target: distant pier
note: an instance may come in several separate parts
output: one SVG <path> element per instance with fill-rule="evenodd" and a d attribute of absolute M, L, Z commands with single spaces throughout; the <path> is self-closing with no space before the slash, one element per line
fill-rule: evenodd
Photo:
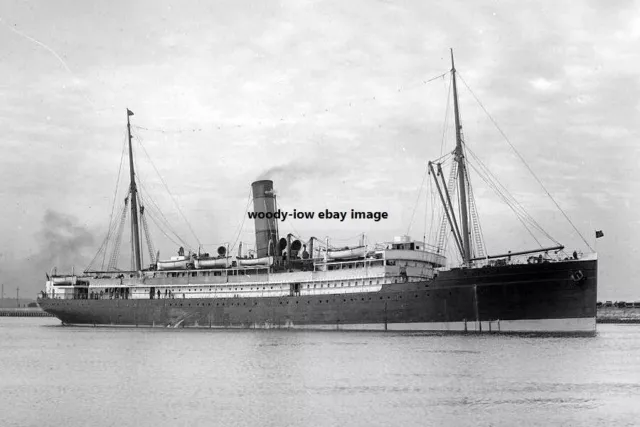
<path fill-rule="evenodd" d="M 617 306 L 600 306 L 597 310 L 597 323 L 615 323 L 619 324 L 626 323 L 640 323 L 640 307 L 631 307 L 624 303 Z"/>
<path fill-rule="evenodd" d="M 0 308 L 0 317 L 52 317 L 54 316 L 39 309 L 41 308 L 36 307 L 34 308 Z"/>

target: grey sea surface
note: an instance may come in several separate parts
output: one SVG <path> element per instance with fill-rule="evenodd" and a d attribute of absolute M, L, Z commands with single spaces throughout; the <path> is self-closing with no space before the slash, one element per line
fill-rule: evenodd
<path fill-rule="evenodd" d="M 597 338 L 581 338 L 489 336 L 443 336 L 422 334 L 367 332 L 312 332 L 265 330 L 233 330 L 64 327 L 53 318 L 1 318 L 0 323 L 0 426 L 137 426 L 612 426 L 640 426 L 640 325 L 599 325 Z"/>

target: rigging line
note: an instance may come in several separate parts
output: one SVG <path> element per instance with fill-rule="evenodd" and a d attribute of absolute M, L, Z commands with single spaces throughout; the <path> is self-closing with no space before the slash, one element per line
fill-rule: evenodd
<path fill-rule="evenodd" d="M 409 235 L 409 234 L 418 205 L 423 188 L 424 188 L 425 180 L 428 174 L 428 167 L 425 167 L 425 172 L 424 172 L 421 184 L 419 188 L 418 194 L 414 205 L 412 214 L 409 223 L 406 234 Z"/>
<path fill-rule="evenodd" d="M 483 171 L 494 184 L 496 186 L 494 191 L 500 192 L 515 205 L 514 208 L 518 208 L 522 216 L 530 222 L 530 224 L 544 235 L 550 240 L 557 244 L 559 244 L 557 240 L 552 237 L 526 210 L 513 195 L 511 195 L 507 188 L 492 174 L 490 170 L 474 152 L 466 144 L 464 149 L 470 153 L 476 162 L 477 161 Z M 501 187 L 503 191 L 500 190 Z"/>
<path fill-rule="evenodd" d="M 110 225 L 113 221 L 113 216 L 119 184 L 121 173 L 123 163 L 126 144 L 126 140 L 123 140 L 121 158 L 118 171 L 112 206 L 109 223 Z M 102 262 L 102 269 L 104 266 L 106 255 L 106 250 Z M 110 227 L 106 238 L 108 242 L 110 235 L 111 228 Z"/>
<path fill-rule="evenodd" d="M 184 243 L 180 243 L 175 241 L 172 237 L 168 235 L 158 223 L 156 219 L 152 213 L 148 212 L 147 213 L 148 217 L 154 222 L 162 234 L 164 234 L 171 242 L 177 246 L 181 246 L 185 244 Z"/>
<path fill-rule="evenodd" d="M 544 234 L 552 240 L 556 241 L 549 236 L 546 232 L 524 208 L 518 201 L 498 179 L 492 174 L 490 170 L 474 152 L 467 146 L 465 148 L 468 152 L 479 165 L 482 172 L 487 180 L 491 181 L 494 191 L 498 192 L 504 197 L 503 200 L 508 200 L 507 204 L 513 204 L 513 209 L 518 209 L 519 213 Z"/>
<path fill-rule="evenodd" d="M 162 234 L 173 244 L 177 247 L 185 247 L 184 243 L 175 240 L 172 236 L 165 232 L 161 225 L 159 224 L 158 220 L 154 215 L 154 214 L 150 212 L 148 216 Z M 187 248 L 188 250 L 188 245 Z"/>
<path fill-rule="evenodd" d="M 451 151 L 434 160 L 430 161 L 433 163 L 440 163 L 444 164 L 445 162 L 449 160 L 453 157 L 453 152 L 455 151 Z"/>
<path fill-rule="evenodd" d="M 300 234 L 295 228 L 293 225 L 293 221 L 296 219 L 293 219 L 289 222 L 288 226 L 289 225 L 295 234 L 299 236 Z M 280 207 L 282 206 L 280 202 L 279 203 Z M 284 211 L 286 211 L 287 210 L 281 209 Z M 292 232 L 291 234 L 293 234 Z"/>
<path fill-rule="evenodd" d="M 159 214 L 158 217 L 164 220 L 162 225 L 156 224 L 161 231 L 166 235 L 166 234 L 162 228 L 163 225 L 167 230 L 174 235 L 174 236 L 180 243 L 179 245 L 185 246 L 189 249 L 194 249 L 171 227 L 168 221 L 164 216 L 155 203 L 150 197 L 145 189 L 144 190 L 144 196 L 140 193 L 142 199 L 146 207 L 145 211 L 151 211 L 154 215 Z M 151 204 L 146 203 L 149 200 L 151 200 Z M 172 240 L 174 243 L 176 242 Z"/>
<path fill-rule="evenodd" d="M 479 232 L 480 236 L 481 244 L 483 245 L 483 249 L 486 255 L 487 254 L 486 243 L 483 232 L 478 210 L 477 205 L 470 178 L 468 169 L 464 169 L 467 176 L 467 184 L 469 191 L 470 197 L 473 198 L 474 212 L 475 210 L 475 217 Z"/>
<path fill-rule="evenodd" d="M 116 224 L 114 220 L 109 226 L 107 234 L 103 240 L 101 246 L 92 260 L 85 269 L 85 272 L 89 270 L 100 256 L 102 253 L 103 257 L 103 260 L 101 265 L 101 269 L 104 269 L 104 263 L 106 254 L 108 251 L 109 239 L 111 234 L 116 230 Z"/>
<path fill-rule="evenodd" d="M 442 78 L 450 72 L 448 71 L 445 72 L 437 76 L 431 78 L 425 81 L 423 81 L 424 84 L 429 83 L 437 79 Z"/>
<path fill-rule="evenodd" d="M 181 242 L 183 246 L 190 248 L 190 245 L 185 242 L 172 228 L 169 222 L 164 215 L 162 211 L 158 205 L 153 199 L 150 192 L 149 192 L 144 184 L 144 182 L 141 178 L 140 169 L 137 163 L 137 158 L 134 158 L 135 167 L 138 172 L 137 175 L 137 183 L 139 186 L 138 193 L 142 202 L 140 206 L 145 206 L 149 209 L 157 209 L 158 213 L 164 218 L 164 226 L 168 228 L 171 233 Z M 152 203 L 150 206 L 146 201 L 151 201 Z M 146 197 L 142 196 L 143 189 Z"/>
<path fill-rule="evenodd" d="M 229 252 L 232 252 L 235 248 L 237 243 L 240 238 L 240 235 L 242 231 L 245 221 L 248 215 L 247 213 L 248 213 L 249 206 L 251 202 L 252 197 L 252 189 L 250 188 L 244 213 L 243 214 L 243 218 L 237 231 L 237 235 L 235 241 L 233 245 L 229 250 Z M 277 242 L 274 243 L 277 244 Z"/>
<path fill-rule="evenodd" d="M 440 151 L 440 155 L 441 157 L 444 149 L 444 143 L 446 138 L 447 128 L 449 120 L 449 114 L 451 98 L 451 85 L 452 81 L 450 78 L 447 94 L 447 101 L 445 111 L 445 117 L 443 127 L 443 133 L 441 143 Z"/>
<path fill-rule="evenodd" d="M 164 224 L 167 228 L 172 229 L 170 223 L 163 213 L 159 206 L 155 201 L 151 194 L 141 180 L 139 181 L 140 187 L 145 193 L 145 200 L 150 201 L 151 205 L 147 204 L 147 208 L 151 207 L 152 209 L 156 209 L 158 213 L 162 218 L 164 222 Z M 184 243 L 184 239 L 180 238 L 178 234 L 171 230 L 178 238 L 178 239 Z"/>
<path fill-rule="evenodd" d="M 539 184 L 548 196 L 553 202 L 583 241 L 590 250 L 593 251 L 593 249 L 588 242 L 573 223 L 565 212 L 553 197 L 525 160 L 508 138 L 474 93 L 470 88 L 464 79 L 460 76 L 461 79 L 476 101 L 487 115 L 497 129 L 509 145 Z"/>
<path fill-rule="evenodd" d="M 159 177 L 165 188 L 171 197 L 174 204 L 180 213 L 182 217 L 187 224 L 189 228 L 197 243 L 200 244 L 200 242 L 191 225 L 182 211 L 179 205 L 176 201 L 174 196 L 170 191 L 166 183 L 160 174 L 154 163 L 149 155 L 140 138 L 136 134 L 136 139 L 140 145 L 150 161 L 154 169 Z"/>
<path fill-rule="evenodd" d="M 180 129 L 172 130 L 159 129 L 149 128 L 137 125 L 133 125 L 131 126 L 139 130 L 143 130 L 155 132 L 159 132 L 164 134 L 177 133 L 184 133 L 191 132 L 193 133 L 202 131 L 202 129 L 200 128 Z"/>
<path fill-rule="evenodd" d="M 404 87 L 401 86 L 397 91 L 397 92 L 401 92 L 418 86 L 421 84 L 427 84 L 433 81 L 438 79 L 443 78 L 450 72 L 448 71 L 441 74 L 425 80 L 418 81 L 414 83 L 412 83 Z"/>
<path fill-rule="evenodd" d="M 529 232 L 539 245 L 540 243 L 523 221 L 528 220 L 526 213 L 518 210 L 514 204 L 510 202 L 506 195 L 502 192 L 500 190 L 493 181 L 492 181 L 484 174 L 485 172 L 478 169 L 476 167 L 473 163 L 469 162 L 468 163 L 471 167 L 485 183 L 487 183 L 489 186 L 498 196 L 514 213 L 518 219 Z"/>
<path fill-rule="evenodd" d="M 478 174 L 478 176 L 485 181 L 498 195 L 512 210 L 515 214 L 517 218 L 536 242 L 541 248 L 543 247 L 539 240 L 538 240 L 534 234 L 527 225 L 522 217 L 522 214 L 517 211 L 507 200 L 505 196 L 496 189 L 495 184 L 487 180 L 475 166 L 472 162 L 467 164 Z"/>
<path fill-rule="evenodd" d="M 425 238 L 425 243 L 427 242 L 431 243 L 431 239 L 433 228 L 435 213 L 435 197 L 433 185 L 432 180 L 428 180 L 430 201 L 427 197 L 424 204 L 431 203 L 431 214 L 429 215 L 430 219 L 428 238 Z M 425 222 L 424 226 L 426 232 L 427 214 L 428 210 L 425 205 Z"/>

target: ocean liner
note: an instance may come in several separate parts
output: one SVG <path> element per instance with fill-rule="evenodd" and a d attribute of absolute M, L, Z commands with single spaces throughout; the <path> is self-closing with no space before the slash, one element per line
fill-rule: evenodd
<path fill-rule="evenodd" d="M 131 142 L 131 111 L 127 110 L 130 185 L 119 229 L 121 233 L 125 215 L 130 212 L 132 237 L 132 267 L 128 272 L 114 268 L 120 241 L 115 246 L 108 268 L 86 270 L 81 274 L 47 274 L 46 286 L 37 299 L 40 307 L 67 325 L 226 328 L 262 328 L 452 332 L 463 333 L 561 333 L 592 335 L 596 331 L 597 257 L 595 253 L 565 253 L 562 245 L 490 255 L 484 253 L 468 172 L 469 149 L 464 142 L 459 112 L 456 73 L 452 55 L 451 81 L 453 92 L 456 144 L 449 156 L 451 168 L 448 182 L 444 177 L 441 159 L 428 163 L 430 181 L 442 205 L 441 228 L 435 245 L 403 235 L 376 245 L 361 244 L 348 247 L 333 247 L 328 240 L 279 234 L 276 214 L 278 207 L 272 180 L 262 180 L 252 183 L 255 248 L 254 253 L 232 255 L 228 246 L 220 246 L 215 255 L 181 249 L 177 256 L 162 261 L 150 248 L 151 264 L 145 269 L 142 264 L 142 227 L 149 242 L 145 211 L 138 194 Z M 460 264 L 448 267 L 444 241 L 453 241 Z"/>

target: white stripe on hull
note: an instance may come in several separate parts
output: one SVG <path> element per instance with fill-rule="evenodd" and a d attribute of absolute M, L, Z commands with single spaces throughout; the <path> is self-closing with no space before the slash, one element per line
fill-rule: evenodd
<path fill-rule="evenodd" d="M 338 330 L 374 330 L 407 331 L 469 332 L 564 332 L 568 333 L 585 332 L 596 332 L 596 318 L 588 318 L 547 319 L 519 320 L 502 320 L 477 322 L 473 321 L 461 322 L 437 322 L 393 323 L 345 324 L 286 325 L 282 328 L 305 329 Z"/>
<path fill-rule="evenodd" d="M 249 326 L 238 324 L 229 325 L 225 326 L 205 323 L 192 325 L 185 325 L 186 328 L 225 329 L 282 329 L 315 330 L 387 331 L 417 331 L 440 332 L 463 332 L 504 333 L 596 333 L 596 318 L 540 319 L 482 321 L 481 325 L 476 321 L 458 322 L 426 322 L 404 323 L 373 323 L 351 324 L 294 324 L 290 322 L 281 325 L 270 323 L 256 323 Z M 142 327 L 168 327 L 179 328 L 183 327 L 181 321 L 176 324 L 168 325 L 157 323 L 153 325 L 138 325 Z M 132 327 L 137 325 L 117 325 L 111 324 L 101 325 L 94 326 L 127 326 Z"/>

